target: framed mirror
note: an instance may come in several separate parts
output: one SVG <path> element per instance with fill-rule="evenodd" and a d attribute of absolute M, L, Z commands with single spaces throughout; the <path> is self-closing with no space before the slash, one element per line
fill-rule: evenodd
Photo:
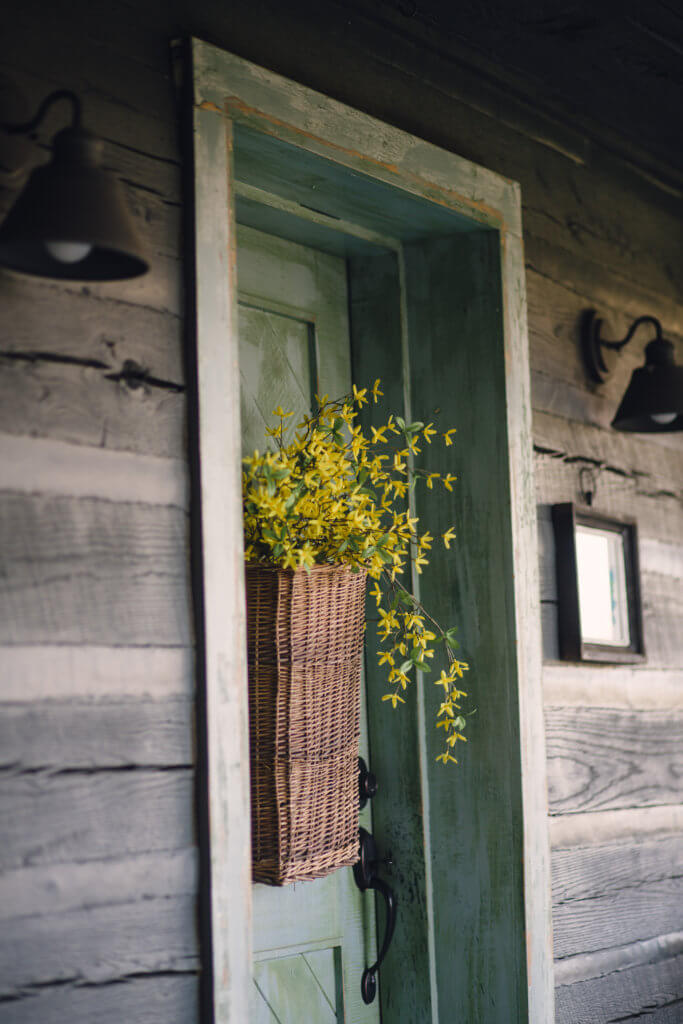
<path fill-rule="evenodd" d="M 552 507 L 555 538 L 558 598 L 560 655 L 563 660 L 623 663 L 645 660 L 639 580 L 636 523 L 628 521 L 618 521 L 586 510 L 578 509 L 571 503 L 563 503 Z"/>

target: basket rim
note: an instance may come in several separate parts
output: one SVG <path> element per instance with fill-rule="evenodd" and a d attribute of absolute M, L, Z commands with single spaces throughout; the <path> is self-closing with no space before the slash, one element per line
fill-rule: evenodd
<path fill-rule="evenodd" d="M 295 569 L 280 567 L 264 562 L 244 561 L 245 570 L 260 571 L 291 576 L 304 573 L 308 576 L 313 573 L 317 575 L 327 572 L 343 571 L 355 577 L 368 574 L 367 568 L 361 567 L 353 567 L 343 563 L 331 563 L 317 564 L 307 568 L 300 566 Z"/>

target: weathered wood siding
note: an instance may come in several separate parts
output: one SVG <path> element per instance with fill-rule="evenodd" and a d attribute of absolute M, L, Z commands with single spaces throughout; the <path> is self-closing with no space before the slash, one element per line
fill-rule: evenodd
<path fill-rule="evenodd" d="M 681 994 L 682 900 L 675 890 L 681 862 L 681 670 L 683 643 L 683 452 L 679 435 L 640 437 L 611 433 L 608 420 L 643 347 L 634 341 L 603 388 L 586 385 L 576 331 L 581 310 L 595 306 L 617 336 L 642 312 L 658 315 L 683 361 L 682 256 L 679 201 L 557 119 L 540 116 L 458 62 L 456 45 L 409 4 L 200 2 L 78 0 L 67 7 L 23 0 L 3 22 L 3 69 L 24 89 L 33 107 L 54 87 L 76 88 L 84 99 L 86 125 L 107 139 L 107 162 L 123 179 L 149 245 L 152 271 L 135 282 L 85 286 L 0 274 L 0 413 L 2 560 L 0 599 L 3 721 L 0 751 L 0 1019 L 4 1022 L 188 1022 L 197 1019 L 196 859 L 193 804 L 194 697 L 186 487 L 181 156 L 169 42 L 178 35 L 197 34 L 521 182 L 523 196 L 544 618 L 550 829 L 553 844 L 558 1021 L 565 1023 L 679 1019 Z M 637 668 L 570 666 L 557 662 L 557 611 L 548 505 L 577 499 L 579 468 L 598 467 L 595 509 L 639 519 L 647 663 Z M 40 132 L 42 143 L 64 120 L 55 109 Z M 12 193 L 0 190 L 0 210 L 6 210 Z"/>

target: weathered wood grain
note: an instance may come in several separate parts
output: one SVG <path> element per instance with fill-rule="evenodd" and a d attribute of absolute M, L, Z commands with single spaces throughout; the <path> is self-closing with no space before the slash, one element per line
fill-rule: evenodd
<path fill-rule="evenodd" d="M 588 900 L 638 888 L 642 885 L 673 880 L 683 876 L 683 840 L 679 837 L 671 836 L 654 841 L 637 843 L 601 845 L 590 848 L 555 851 L 552 856 L 552 882 L 553 904 L 557 906 L 576 900 Z M 654 929 L 652 934 L 658 934 L 663 929 Z"/>
<path fill-rule="evenodd" d="M 162 700 L 153 702 L 139 700 L 122 703 L 57 703 L 5 705 L 0 716 L 0 769 L 25 770 L 131 767 L 190 767 L 194 759 L 193 724 L 193 703 L 186 700 Z"/>
<path fill-rule="evenodd" d="M 614 442 L 618 432 L 609 432 L 542 414 L 534 414 L 536 451 L 535 468 L 537 499 L 540 505 L 550 505 L 563 501 L 583 502 L 579 473 L 583 467 L 592 470 L 594 475 L 594 510 L 617 518 L 627 516 L 647 525 L 645 533 L 650 538 L 679 544 L 683 535 L 683 507 L 680 500 L 683 475 L 680 450 L 638 441 L 624 442 L 623 437 Z"/>
<path fill-rule="evenodd" d="M 0 691 L 0 702 L 41 702 L 47 700 L 129 701 L 135 699 L 191 699 L 194 695 L 194 657 L 192 648 L 77 646 L 62 645 L 48 646 L 15 646 L 0 648 L 0 660 L 2 664 L 2 687 Z"/>
<path fill-rule="evenodd" d="M 51 438 L 77 444 L 181 458 L 185 451 L 185 396 L 180 389 L 134 379 L 128 381 L 114 379 L 119 371 L 46 361 L 40 358 L 28 361 L 0 357 L 0 430 L 12 434 Z"/>
<path fill-rule="evenodd" d="M 2 1024 L 62 1024 L 66 1021 L 72 1024 L 119 1024 L 124 1021 L 140 1024 L 196 1024 L 199 1020 L 198 977 L 192 973 L 157 977 L 153 975 L 120 979 L 114 982 L 87 986 L 74 983 L 38 987 L 31 991 L 25 991 L 15 999 L 2 1003 Z"/>
<path fill-rule="evenodd" d="M 192 773 L 187 768 L 164 771 L 139 769 L 132 771 L 76 772 L 52 775 L 39 773 L 20 776 L 4 775 L 0 780 L 0 819 L 2 823 L 2 843 L 0 847 L 0 865 L 3 871 L 22 867 L 132 855 L 146 852 L 186 848 L 194 844 L 193 795 Z"/>
<path fill-rule="evenodd" d="M 647 806 L 683 802 L 683 713 L 674 711 L 648 711 L 634 712 L 597 708 L 545 708 L 548 763 L 548 791 L 550 814 L 558 814 L 579 811 Z"/>
<path fill-rule="evenodd" d="M 621 945 L 680 930 L 682 923 L 683 878 L 679 877 L 643 884 L 635 888 L 623 890 L 583 900 L 573 900 L 555 905 L 553 913 L 554 937 L 554 956 L 558 958 Z"/>
<path fill-rule="evenodd" d="M 199 968 L 195 896 L 172 896 L 158 900 L 150 900 L 23 919 L 20 929 L 7 928 L 0 933 L 0 995 L 16 995 L 23 987 L 76 981 L 97 984 L 127 976 L 158 973 L 195 972 Z"/>
<path fill-rule="evenodd" d="M 681 977 L 683 973 L 683 955 L 651 964 L 641 965 L 626 971 L 617 971 L 604 977 L 556 988 L 556 1018 L 564 1024 L 614 1024 L 627 1020 L 636 1024 L 680 1024 L 681 1016 Z"/>
<path fill-rule="evenodd" d="M 83 499 L 4 494 L 0 503 L 0 531 L 3 569 L 0 584 L 0 643 L 75 643 L 187 645 L 191 638 L 187 517 L 178 509 Z"/>
<path fill-rule="evenodd" d="M 197 894 L 198 864 L 197 849 L 190 847 L 182 849 L 76 863 L 59 863 L 36 867 L 25 867 L 3 872 L 0 878 L 0 916 L 6 929 L 15 930 L 21 926 L 16 919 L 132 902 Z"/>
<path fill-rule="evenodd" d="M 184 383 L 182 319 L 177 315 L 98 296 L 91 285 L 80 285 L 77 291 L 65 291 L 60 282 L 3 273 L 0 277 L 0 299 L 3 315 L 0 319 L 0 352 L 47 354 L 101 362 L 112 372 L 120 371 L 127 359 L 147 368 L 154 377 L 180 384 Z"/>

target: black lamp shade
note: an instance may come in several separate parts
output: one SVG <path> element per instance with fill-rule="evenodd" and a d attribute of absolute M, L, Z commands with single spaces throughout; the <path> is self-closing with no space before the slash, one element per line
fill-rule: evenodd
<path fill-rule="evenodd" d="M 120 181 L 101 167 L 102 141 L 72 127 L 60 133 L 55 140 L 53 159 L 50 163 L 35 170 L 0 229 L 0 264 L 32 275 L 75 280 L 114 280 L 134 277 L 145 273 L 149 269 Z M 78 244 L 91 247 L 85 257 L 68 263 L 52 256 L 46 245 L 54 242 Z"/>
<path fill-rule="evenodd" d="M 650 342 L 646 349 L 646 365 L 634 371 L 628 388 L 611 424 L 617 430 L 631 432 L 670 432 L 683 430 L 683 366 L 675 365 L 673 345 L 664 338 Z M 666 418 L 665 422 L 659 421 L 653 417 Z"/>

